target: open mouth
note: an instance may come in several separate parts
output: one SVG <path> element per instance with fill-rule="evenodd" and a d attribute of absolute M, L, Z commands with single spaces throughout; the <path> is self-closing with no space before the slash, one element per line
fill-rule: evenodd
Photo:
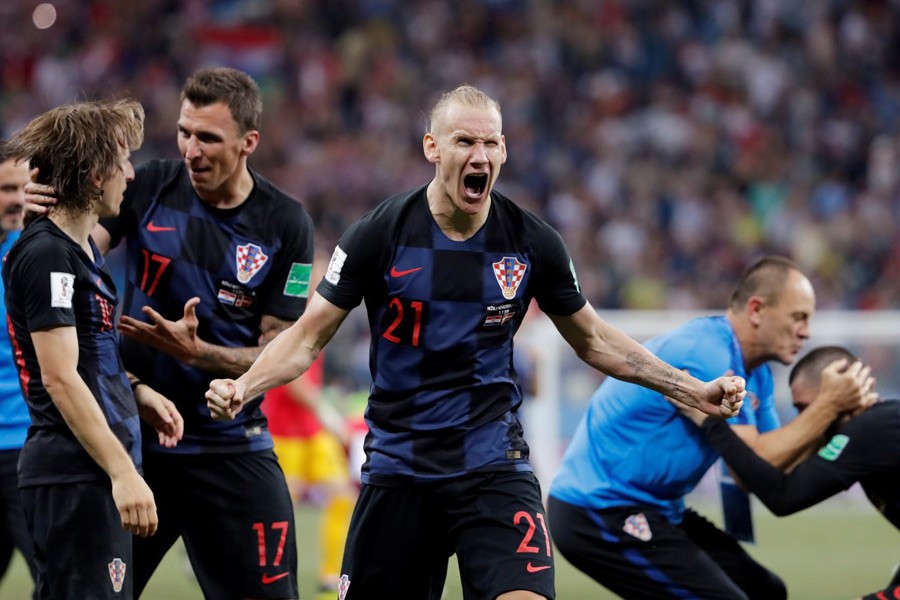
<path fill-rule="evenodd" d="M 464 176 L 464 187 L 468 195 L 472 197 L 478 197 L 482 196 L 486 188 L 488 181 L 488 175 L 484 173 L 475 173 Z"/>

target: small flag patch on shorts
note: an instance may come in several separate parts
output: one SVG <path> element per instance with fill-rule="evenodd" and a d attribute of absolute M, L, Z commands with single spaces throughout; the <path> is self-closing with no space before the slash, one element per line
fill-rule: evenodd
<path fill-rule="evenodd" d="M 652 533 L 647 520 L 643 513 L 638 513 L 628 517 L 625 521 L 623 529 L 626 533 L 644 542 L 649 541 L 652 537 Z"/>
<path fill-rule="evenodd" d="M 350 584 L 350 580 L 348 575 L 342 573 L 339 583 L 338 592 L 339 592 L 338 596 L 339 600 L 345 600 Z"/>
<path fill-rule="evenodd" d="M 119 558 L 115 558 L 112 562 L 108 563 L 108 569 L 110 578 L 114 592 L 118 593 L 122 591 L 127 567 L 125 563 Z"/>

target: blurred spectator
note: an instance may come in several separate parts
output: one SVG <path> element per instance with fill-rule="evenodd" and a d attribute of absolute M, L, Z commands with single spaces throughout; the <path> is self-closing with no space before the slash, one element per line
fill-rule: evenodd
<path fill-rule="evenodd" d="M 53 25 L 35 12 L 33 1 L 7 0 L 0 9 L 6 27 L 0 43 L 0 136 L 7 135 L 47 107 L 83 96 L 132 95 L 147 106 L 145 156 L 175 156 L 170 111 L 183 77 L 204 64 L 224 64 L 251 71 L 266 95 L 266 148 L 252 159 L 277 185 L 300 197 L 316 221 L 318 241 L 330 248 L 342 230 L 381 199 L 430 175 L 420 158 L 422 129 L 401 118 L 414 107 L 432 105 L 431 92 L 469 82 L 496 96 L 505 108 L 504 123 L 513 157 L 505 166 L 502 186 L 557 227 L 566 239 L 590 302 L 607 308 L 713 308 L 727 301 L 727 283 L 757 256 L 773 253 L 793 257 L 814 280 L 821 308 L 899 308 L 897 277 L 900 261 L 900 160 L 900 15 L 896 0 L 808 1 L 695 0 L 680 2 L 493 0 L 307 0 L 303 1 L 211 0 L 184 3 L 171 0 L 56 0 Z"/>

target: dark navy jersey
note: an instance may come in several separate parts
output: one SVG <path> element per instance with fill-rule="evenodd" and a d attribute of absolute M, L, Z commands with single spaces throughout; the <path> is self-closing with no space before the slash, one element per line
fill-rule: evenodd
<path fill-rule="evenodd" d="M 316 291 L 335 305 L 348 311 L 365 299 L 371 333 L 370 368 L 373 380 L 365 417 L 370 429 L 365 445 L 367 460 L 363 467 L 363 482 L 385 485 L 448 478 L 479 470 L 531 470 L 517 412 L 523 397 L 513 365 L 513 338 L 533 297 L 548 314 L 568 316 L 587 303 L 578 288 L 569 256 L 559 235 L 550 226 L 495 191 L 486 223 L 472 238 L 461 242 L 448 239 L 430 214 L 424 187 L 390 198 L 346 231 L 338 243 L 326 275 Z"/>
<path fill-rule="evenodd" d="M 118 218 L 100 220 L 111 236 L 113 247 L 126 237 L 126 278 L 122 313 L 146 321 L 141 308 L 148 305 L 170 320 L 182 319 L 185 303 L 195 295 L 201 299 L 196 308 L 199 325 L 197 335 L 206 342 L 229 347 L 254 347 L 260 344 L 262 316 L 269 315 L 290 321 L 298 318 L 306 305 L 313 252 L 313 223 L 301 205 L 254 172 L 255 187 L 249 198 L 236 209 L 217 209 L 199 199 L 190 182 L 184 163 L 179 160 L 152 160 L 137 167 L 135 180 L 129 184 Z M 273 447 L 264 415 L 259 407 L 261 397 L 252 401 L 230 422 L 212 420 L 204 396 L 210 380 L 227 374 L 188 366 L 153 348 L 123 337 L 121 354 L 128 369 L 176 404 L 185 421 L 184 437 L 174 450 L 161 447 L 156 436 L 145 436 L 147 450 L 182 453 L 239 452 Z"/>
<path fill-rule="evenodd" d="M 77 371 L 97 401 L 112 431 L 130 454 L 137 468 L 141 467 L 140 434 L 136 403 L 118 352 L 118 334 L 113 324 L 117 299 L 114 283 L 98 250 L 91 240 L 94 257 L 89 257 L 80 246 L 47 218 L 39 218 L 27 227 L 9 252 L 2 269 L 7 309 L 7 324 L 22 387 L 32 421 L 19 463 L 19 487 L 46 484 L 104 480 L 109 478 L 77 440 L 42 383 L 41 373 L 30 332 L 71 326 L 76 328 L 78 343 Z"/>
<path fill-rule="evenodd" d="M 787 515 L 811 506 L 859 482 L 873 505 L 896 527 L 900 530 L 900 401 L 890 400 L 876 403 L 871 408 L 839 425 L 826 443 L 818 452 L 801 463 L 787 475 L 754 453 L 729 427 L 722 427 L 713 419 L 707 419 L 703 426 L 706 436 L 750 490 L 754 493 L 777 515 Z"/>

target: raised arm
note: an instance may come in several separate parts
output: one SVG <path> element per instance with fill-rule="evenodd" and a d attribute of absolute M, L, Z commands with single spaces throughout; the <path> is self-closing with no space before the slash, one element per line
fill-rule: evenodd
<path fill-rule="evenodd" d="M 564 317 L 549 315 L 556 327 L 582 360 L 596 369 L 618 379 L 642 385 L 667 395 L 676 402 L 696 408 L 709 415 L 721 417 L 731 417 L 739 412 L 745 393 L 745 383 L 741 377 L 725 376 L 710 382 L 703 382 L 675 368 L 659 359 L 636 341 L 601 319 L 588 303 L 573 315 Z"/>
<path fill-rule="evenodd" d="M 859 409 L 872 404 L 877 398 L 877 394 L 866 393 L 872 387 L 871 368 L 858 362 L 847 367 L 846 361 L 841 359 L 827 366 L 822 372 L 822 382 L 815 400 L 785 426 L 760 434 L 756 427 L 748 425 L 732 425 L 733 430 L 756 454 L 776 467 L 786 469 L 802 458 L 811 446 L 817 446 L 820 438 L 841 414 Z"/>
<path fill-rule="evenodd" d="M 801 463 L 789 474 L 773 466 L 747 446 L 726 422 L 716 419 L 706 419 L 701 427 L 708 439 L 747 489 L 756 495 L 777 516 L 789 515 L 818 503 L 841 491 L 846 487 L 839 479 L 823 469 L 813 466 L 809 459 Z"/>
<path fill-rule="evenodd" d="M 199 322 L 196 312 L 196 307 L 200 300 L 197 296 L 186 301 L 182 318 L 177 321 L 168 320 L 155 310 L 148 306 L 144 306 L 141 311 L 148 317 L 146 322 L 122 314 L 118 327 L 119 331 L 130 338 L 153 347 L 174 357 L 183 363 L 209 371 L 222 372 L 234 376 L 244 373 L 260 355 L 265 345 L 290 326 L 291 322 L 269 315 L 263 315 L 261 321 L 261 342 L 260 346 L 244 347 L 230 347 L 208 343 L 197 336 Z"/>
<path fill-rule="evenodd" d="M 113 498 L 120 513 L 123 528 L 138 535 L 145 536 L 154 534 L 159 523 L 152 492 L 138 472 L 131 458 L 110 428 L 98 403 L 77 370 L 79 353 L 76 328 L 66 326 L 32 332 L 32 338 L 41 372 L 41 379 L 52 400 L 79 442 L 93 459 L 110 476 Z"/>
<path fill-rule="evenodd" d="M 305 312 L 295 323 L 275 337 L 262 351 L 247 371 L 237 379 L 216 379 L 212 381 L 206 394 L 207 404 L 214 418 L 232 419 L 239 411 L 245 399 L 256 397 L 268 390 L 294 380 L 306 371 L 346 318 L 348 311 L 339 308 L 315 292 L 310 299 Z"/>

